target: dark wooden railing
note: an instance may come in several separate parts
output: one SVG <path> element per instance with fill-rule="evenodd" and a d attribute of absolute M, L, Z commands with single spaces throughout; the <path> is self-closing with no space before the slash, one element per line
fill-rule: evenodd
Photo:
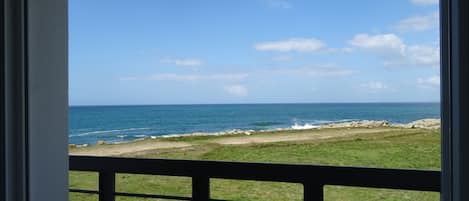
<path fill-rule="evenodd" d="M 387 169 L 309 165 L 291 164 L 254 163 L 234 162 L 177 160 L 165 159 L 146 159 L 76 156 L 70 156 L 70 170 L 99 172 L 99 191 L 75 189 L 70 189 L 71 192 L 94 194 L 99 194 L 99 201 L 114 201 L 116 196 L 129 196 L 133 197 L 204 201 L 210 200 L 210 178 L 226 179 L 283 182 L 304 184 L 304 201 L 323 201 L 323 185 L 333 185 L 363 187 L 395 189 L 440 192 L 440 171 L 419 170 Z M 129 193 L 115 192 L 115 173 L 175 176 L 192 177 L 192 197 Z"/>

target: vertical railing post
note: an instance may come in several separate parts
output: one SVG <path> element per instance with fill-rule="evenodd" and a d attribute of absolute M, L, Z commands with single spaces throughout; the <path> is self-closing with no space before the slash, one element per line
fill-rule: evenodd
<path fill-rule="evenodd" d="M 192 178 L 192 200 L 195 201 L 208 201 L 210 198 L 210 186 L 209 177 L 195 176 L 193 177 Z"/>
<path fill-rule="evenodd" d="M 306 183 L 303 183 L 304 191 L 304 201 L 323 201 L 324 199 L 324 185 L 315 183 L 304 182 Z"/>
<path fill-rule="evenodd" d="M 99 201 L 115 201 L 115 173 L 110 171 L 100 171 L 99 174 Z"/>

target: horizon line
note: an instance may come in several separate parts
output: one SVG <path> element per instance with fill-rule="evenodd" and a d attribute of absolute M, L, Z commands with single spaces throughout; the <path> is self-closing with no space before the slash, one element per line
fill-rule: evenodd
<path fill-rule="evenodd" d="M 269 103 L 265 102 L 255 103 L 178 103 L 170 104 L 166 103 L 160 104 L 87 104 L 79 105 L 81 104 L 73 105 L 68 105 L 68 107 L 93 107 L 100 106 L 104 107 L 109 106 L 174 106 L 203 105 L 262 105 L 273 104 L 271 105 L 278 104 L 398 104 L 421 103 L 442 103 L 439 101 L 404 101 L 388 102 L 385 101 L 381 102 L 283 102 L 285 103 L 279 102 L 275 102 Z"/>

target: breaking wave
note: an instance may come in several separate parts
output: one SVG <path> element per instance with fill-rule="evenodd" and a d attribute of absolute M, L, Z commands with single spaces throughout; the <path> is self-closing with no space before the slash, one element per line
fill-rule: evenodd
<path fill-rule="evenodd" d="M 152 129 L 150 128 L 128 128 L 124 129 L 108 130 L 99 131 L 85 132 L 86 133 L 73 134 L 68 137 L 79 137 L 91 135 L 95 134 L 110 133 L 119 132 L 128 131 L 145 130 Z"/>
<path fill-rule="evenodd" d="M 318 128 L 321 126 L 309 124 L 305 124 L 301 125 L 296 123 L 292 126 L 291 125 L 291 129 L 298 130 L 311 129 Z"/>

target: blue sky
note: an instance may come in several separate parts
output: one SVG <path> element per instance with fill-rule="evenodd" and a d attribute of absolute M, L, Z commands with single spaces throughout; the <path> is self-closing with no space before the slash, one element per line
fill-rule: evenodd
<path fill-rule="evenodd" d="M 439 57 L 438 0 L 395 0 L 391 1 L 359 0 L 352 1 L 336 0 L 321 1 L 315 0 L 205 0 L 198 1 L 168 0 L 99 0 L 70 0 L 69 21 L 69 66 L 70 84 L 69 97 L 71 105 L 158 104 L 245 103 L 343 102 L 426 102 L 439 100 Z"/>

